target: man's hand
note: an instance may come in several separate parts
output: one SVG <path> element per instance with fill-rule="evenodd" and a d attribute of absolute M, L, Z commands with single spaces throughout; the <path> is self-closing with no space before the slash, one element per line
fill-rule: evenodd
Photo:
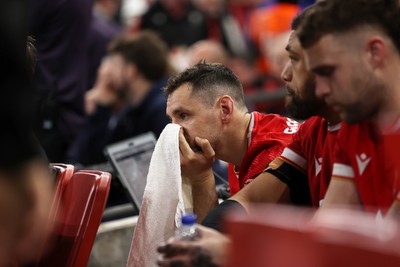
<path fill-rule="evenodd" d="M 164 245 L 159 247 L 158 250 L 162 255 L 158 263 L 159 266 L 172 267 L 183 266 L 200 267 L 214 267 L 221 266 L 226 262 L 228 255 L 229 238 L 222 234 L 214 230 L 199 225 L 198 227 L 201 234 L 201 238 L 195 241 L 182 241 L 171 239 Z"/>
<path fill-rule="evenodd" d="M 190 180 L 192 186 L 193 206 L 193 210 L 197 217 L 197 221 L 201 222 L 208 212 L 218 204 L 218 198 L 215 189 L 215 180 L 212 168 L 215 158 L 215 153 L 208 140 L 197 137 L 195 139 L 195 144 L 199 147 L 199 151 L 193 151 L 186 139 L 181 128 L 179 135 L 179 143 L 180 153 L 181 169 L 182 175 Z"/>
<path fill-rule="evenodd" d="M 115 75 L 113 69 L 115 67 L 112 58 L 105 58 L 102 62 L 99 68 L 97 79 L 93 88 L 88 91 L 85 96 L 85 110 L 87 114 L 92 114 L 95 110 L 97 105 L 100 105 L 113 108 L 119 100 L 119 95 L 118 88 Z"/>
<path fill-rule="evenodd" d="M 212 170 L 212 166 L 214 162 L 215 158 L 215 153 L 208 140 L 197 137 L 195 137 L 195 144 L 199 147 L 199 151 L 195 151 L 191 148 L 184 135 L 182 128 L 179 134 L 179 143 L 180 153 L 181 169 L 182 175 L 189 178 L 193 184 L 197 183 L 201 183 L 205 180 L 210 178 L 210 174 L 213 178 Z"/>

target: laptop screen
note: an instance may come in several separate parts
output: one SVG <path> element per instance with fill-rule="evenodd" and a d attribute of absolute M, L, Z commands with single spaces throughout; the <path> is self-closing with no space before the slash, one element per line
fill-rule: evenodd
<path fill-rule="evenodd" d="M 122 183 L 129 193 L 129 194 L 137 208 L 140 208 L 143 198 L 144 191 L 151 158 L 155 147 L 156 139 L 153 133 L 150 132 L 107 146 L 105 152 L 107 156 L 119 177 Z"/>

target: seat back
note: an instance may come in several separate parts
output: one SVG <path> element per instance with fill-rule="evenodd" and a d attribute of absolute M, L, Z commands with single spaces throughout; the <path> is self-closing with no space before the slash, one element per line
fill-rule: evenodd
<path fill-rule="evenodd" d="M 311 211 L 298 208 L 289 208 L 276 205 L 275 207 L 261 206 L 255 208 L 251 206 L 247 215 L 232 213 L 227 218 L 225 228 L 232 241 L 229 260 L 227 266 L 232 267 L 246 266 L 259 267 L 265 266 L 300 267 L 315 267 L 319 266 L 330 267 L 344 266 L 361 267 L 373 267 L 380 266 L 391 267 L 400 266 L 400 226 L 397 221 L 388 219 L 382 220 L 364 212 L 353 210 L 332 210 L 320 212 L 315 215 Z"/>
<path fill-rule="evenodd" d="M 106 203 L 110 187 L 111 177 L 109 173 L 97 171 L 77 171 L 67 183 L 61 185 L 59 197 L 60 202 L 55 220 L 55 226 L 51 240 L 52 250 L 40 259 L 38 266 L 63 266 L 67 267 L 80 266 L 86 266 L 89 258 L 90 254 Z"/>
<path fill-rule="evenodd" d="M 321 266 L 332 267 L 341 266 L 364 267 L 371 267 L 380 266 L 391 267 L 400 266 L 400 235 L 398 223 L 387 218 L 384 220 L 375 218 L 377 216 L 354 210 L 331 210 L 330 212 L 321 214 L 313 220 L 313 233 L 316 244 L 318 245 L 321 262 Z"/>
<path fill-rule="evenodd" d="M 233 213 L 226 217 L 225 228 L 227 234 L 231 237 L 231 241 L 230 255 L 227 266 L 234 267 L 246 266 L 259 267 L 269 266 L 300 267 L 317 267 L 318 259 L 315 252 L 315 245 L 309 232 L 306 226 L 312 215 L 308 210 L 297 210 L 287 207 L 262 206 L 251 207 L 248 214 Z"/>
<path fill-rule="evenodd" d="M 54 168 L 57 172 L 55 183 L 54 194 L 53 201 L 51 209 L 50 219 L 53 223 L 56 218 L 59 212 L 61 200 L 61 197 L 67 185 L 75 172 L 75 168 L 73 165 L 60 163 L 51 163 L 50 166 Z"/>
<path fill-rule="evenodd" d="M 54 184 L 53 199 L 50 211 L 49 218 L 49 227 L 51 227 L 56 223 L 56 219 L 60 213 L 62 196 L 67 184 L 68 184 L 72 177 L 75 172 L 75 166 L 70 164 L 58 163 L 51 163 L 50 166 L 55 170 L 56 174 L 54 178 Z M 52 246 L 52 233 L 50 233 L 49 237 L 45 239 L 41 246 L 41 250 L 38 254 L 36 260 L 36 265 L 40 266 L 41 259 L 47 254 L 48 247 Z"/>
<path fill-rule="evenodd" d="M 87 225 L 85 230 L 83 233 L 82 237 L 83 241 L 78 252 L 77 258 L 74 266 L 86 266 L 92 249 L 99 226 L 101 222 L 103 213 L 106 205 L 109 193 L 111 180 L 111 175 L 105 172 L 88 170 L 82 171 L 83 172 L 97 176 L 97 190 L 94 198 L 92 204 L 92 209 L 90 215 L 85 217 Z"/>

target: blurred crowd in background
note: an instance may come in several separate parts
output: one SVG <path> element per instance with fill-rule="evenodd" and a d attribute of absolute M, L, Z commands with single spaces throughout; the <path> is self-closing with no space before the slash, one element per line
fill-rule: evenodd
<path fill-rule="evenodd" d="M 141 100 L 136 103 L 127 100 L 126 90 L 137 91 L 141 85 L 134 84 L 136 79 L 127 80 L 126 67 L 116 67 L 117 60 L 104 60 L 116 52 L 108 50 L 111 42 L 116 38 L 134 36 L 145 30 L 154 31 L 160 38 L 149 41 L 166 45 L 168 65 L 162 76 L 150 80 L 155 83 L 204 59 L 208 62 L 218 62 L 226 65 L 233 70 L 243 84 L 249 109 L 262 112 L 284 114 L 283 100 L 286 93 L 280 75 L 285 63 L 284 47 L 288 37 L 291 19 L 302 9 L 315 1 L 291 1 L 255 0 L 251 1 L 229 0 L 134 0 L 118 0 L 50 1 L 40 1 L 30 1 L 29 15 L 29 33 L 35 40 L 38 61 L 34 77 L 36 90 L 40 92 L 36 126 L 38 137 L 51 162 L 67 162 L 85 165 L 100 163 L 106 160 L 103 156 L 91 157 L 84 155 L 90 141 L 99 132 L 111 132 L 109 136 L 91 142 L 99 146 L 90 153 L 99 155 L 104 145 L 147 131 L 153 131 L 158 136 L 162 127 L 169 121 L 161 116 L 158 131 L 152 126 L 145 127 L 140 131 L 124 126 L 114 129 L 122 119 L 120 113 L 128 113 L 124 108 L 127 102 L 137 106 Z M 98 114 L 100 107 L 112 108 L 105 114 Z M 95 126 L 86 123 L 90 121 L 96 120 Z M 150 63 L 155 59 L 148 59 L 150 68 L 155 68 Z M 137 127 L 138 123 L 134 123 L 133 128 Z M 87 132 L 88 126 L 92 133 Z M 103 122 L 98 121 L 99 116 Z"/>

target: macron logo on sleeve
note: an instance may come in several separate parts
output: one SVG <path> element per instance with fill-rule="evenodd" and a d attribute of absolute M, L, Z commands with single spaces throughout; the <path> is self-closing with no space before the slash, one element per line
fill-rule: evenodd
<path fill-rule="evenodd" d="M 320 158 L 315 158 L 315 176 L 317 176 L 321 170 L 322 164 L 322 157 L 318 157 Z"/>
<path fill-rule="evenodd" d="M 371 159 L 370 157 L 366 157 L 368 156 L 364 153 L 360 154 L 362 155 L 356 155 L 356 158 L 358 169 L 361 176 L 369 163 Z"/>

